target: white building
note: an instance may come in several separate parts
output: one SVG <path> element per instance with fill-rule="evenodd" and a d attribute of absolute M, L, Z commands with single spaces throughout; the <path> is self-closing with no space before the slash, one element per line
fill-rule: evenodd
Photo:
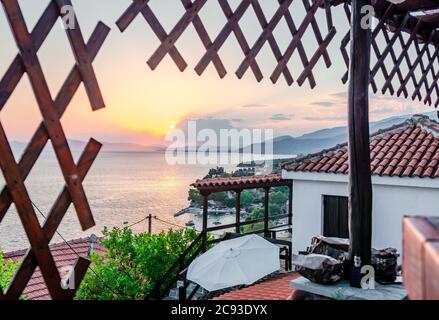
<path fill-rule="evenodd" d="M 375 133 L 371 135 L 371 147 L 373 195 L 373 248 L 396 247 L 401 253 L 402 245 L 402 219 L 404 215 L 416 215 L 439 216 L 439 124 L 425 116 L 418 115 L 402 123 Z M 348 237 L 348 209 L 347 205 L 348 187 L 348 161 L 347 144 L 342 144 L 328 150 L 302 157 L 283 166 L 282 178 L 293 180 L 293 253 L 305 250 L 313 236 L 318 235 Z"/>

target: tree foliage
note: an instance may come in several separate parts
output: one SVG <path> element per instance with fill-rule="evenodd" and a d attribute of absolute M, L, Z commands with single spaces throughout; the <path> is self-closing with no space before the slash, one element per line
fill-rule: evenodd
<path fill-rule="evenodd" d="M 198 235 L 192 228 L 181 231 L 170 230 L 153 236 L 147 233 L 135 234 L 128 228 L 123 229 L 115 228 L 111 230 L 103 229 L 104 238 L 101 242 L 107 252 L 103 254 L 92 254 L 92 270 L 88 271 L 77 294 L 77 299 L 92 300 L 141 300 L 147 298 L 156 284 L 160 281 L 173 264 Z"/>
<path fill-rule="evenodd" d="M 12 259 L 6 260 L 4 259 L 4 255 L 2 251 L 0 251 L 0 287 L 4 290 L 6 289 L 20 262 L 11 260 Z"/>

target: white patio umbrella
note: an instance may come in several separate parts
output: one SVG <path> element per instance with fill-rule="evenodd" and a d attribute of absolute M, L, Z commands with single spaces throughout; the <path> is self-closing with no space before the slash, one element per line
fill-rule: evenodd
<path fill-rule="evenodd" d="M 193 261 L 188 269 L 187 279 L 194 282 L 209 291 L 214 291 L 238 285 L 248 285 L 252 284 L 263 277 L 280 269 L 279 252 L 279 247 L 256 235 L 249 235 L 230 240 L 224 241 L 220 243 Z"/>

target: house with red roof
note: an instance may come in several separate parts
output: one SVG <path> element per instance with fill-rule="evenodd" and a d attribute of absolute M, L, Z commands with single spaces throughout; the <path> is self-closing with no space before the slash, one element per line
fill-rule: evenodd
<path fill-rule="evenodd" d="M 439 123 L 423 115 L 416 115 L 403 122 L 371 134 L 370 139 L 370 149 L 373 190 L 373 226 L 372 245 L 376 248 L 394 247 L 402 252 L 402 222 L 405 215 L 439 216 L 437 204 L 439 197 Z M 293 253 L 305 250 L 310 243 L 312 237 L 320 234 L 331 237 L 348 237 L 348 180 L 349 164 L 347 142 L 323 151 L 298 158 L 282 165 L 282 178 L 293 180 Z"/>

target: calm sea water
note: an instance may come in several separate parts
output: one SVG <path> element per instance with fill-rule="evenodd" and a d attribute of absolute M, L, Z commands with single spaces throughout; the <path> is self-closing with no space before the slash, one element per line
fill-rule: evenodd
<path fill-rule="evenodd" d="M 95 162 L 84 183 L 84 187 L 92 209 L 97 226 L 84 232 L 80 228 L 73 206 L 70 207 L 58 230 L 65 239 L 73 239 L 87 236 L 94 233 L 99 235 L 104 226 L 111 228 L 116 226 L 123 227 L 125 222 L 131 224 L 145 217 L 150 213 L 159 217 L 164 220 L 183 226 L 188 220 L 194 220 L 199 224 L 196 217 L 189 215 L 174 218 L 174 213 L 188 206 L 188 191 L 190 184 L 196 180 L 205 176 L 209 169 L 215 166 L 211 164 L 183 164 L 171 165 L 167 162 L 163 153 L 108 153 L 102 152 Z M 48 151 L 40 158 L 26 181 L 26 185 L 32 200 L 41 210 L 43 214 L 47 214 L 62 188 L 64 183 L 60 169 L 54 154 Z M 0 248 L 4 251 L 24 248 L 28 246 L 27 238 L 19 220 L 14 206 L 11 207 L 4 220 L 0 225 Z M 153 220 L 153 232 L 169 229 L 169 225 Z M 132 227 L 135 232 L 147 231 L 147 221 Z M 219 158 L 217 162 L 229 170 L 234 170 L 237 159 L 226 165 Z M 196 154 L 188 154 L 189 163 L 195 163 Z M 63 240 L 56 234 L 52 242 L 59 242 Z M 226 222 L 232 217 L 225 217 L 222 221 Z M 41 223 L 45 220 L 38 214 Z M 3 186 L 3 177 L 0 175 L 0 180 Z"/>

